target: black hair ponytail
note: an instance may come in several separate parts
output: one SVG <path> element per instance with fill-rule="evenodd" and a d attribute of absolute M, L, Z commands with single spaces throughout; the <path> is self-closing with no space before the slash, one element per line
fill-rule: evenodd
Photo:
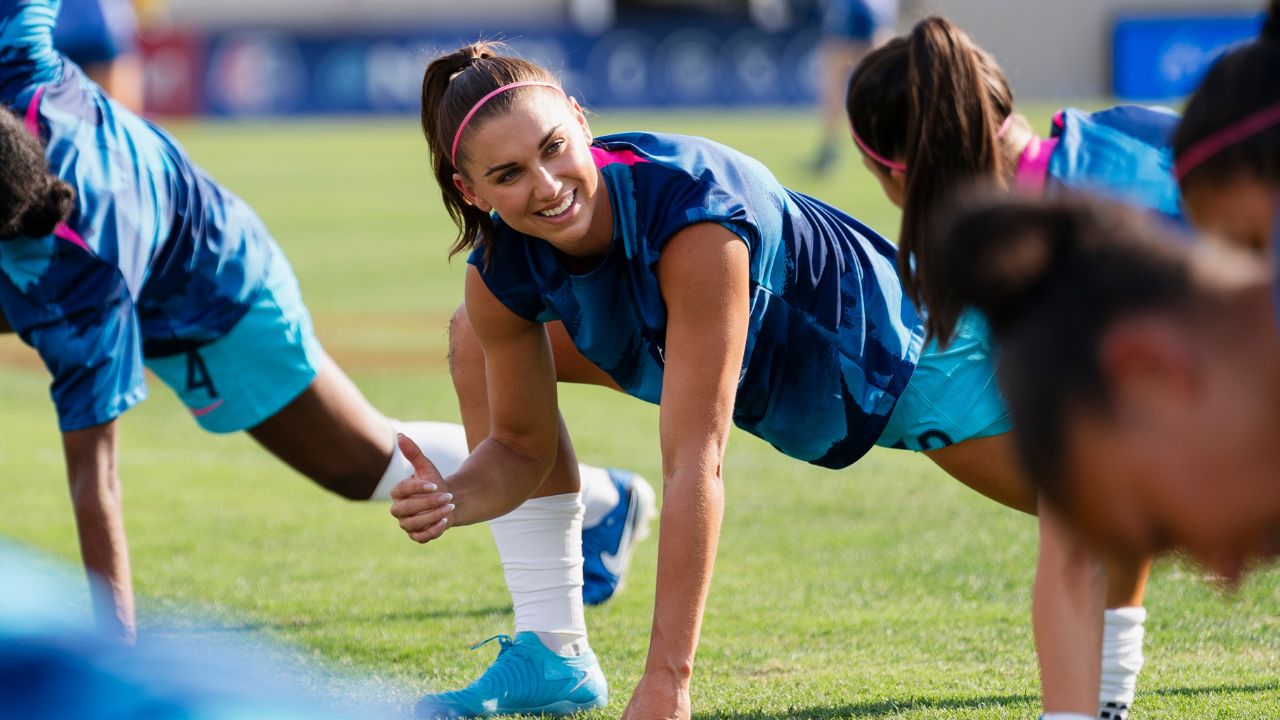
<path fill-rule="evenodd" d="M 32 135 L 17 117 L 7 109 L 0 107 L 0 163 L 3 167 L 0 177 L 0 241 L 10 240 L 18 236 L 41 237 L 51 234 L 58 224 L 68 217 L 74 207 L 74 192 L 71 186 L 49 173 L 44 151 L 36 137 Z"/>

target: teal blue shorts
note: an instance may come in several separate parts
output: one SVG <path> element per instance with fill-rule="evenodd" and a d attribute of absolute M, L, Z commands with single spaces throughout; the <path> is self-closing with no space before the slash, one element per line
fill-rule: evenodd
<path fill-rule="evenodd" d="M 315 378 L 324 353 L 315 335 L 311 318 L 302 300 L 298 282 L 284 254 L 277 249 L 270 262 L 263 289 L 242 318 L 222 337 L 208 344 L 172 355 L 146 359 L 146 365 L 177 394 L 203 428 L 214 433 L 228 433 L 252 428 L 277 413 L 304 391 Z"/>
<path fill-rule="evenodd" d="M 966 440 L 1002 434 L 1013 429 L 1009 414 L 998 388 L 990 332 L 985 319 L 976 313 L 970 312 L 961 317 L 953 343 L 943 351 L 933 339 L 926 345 L 912 377 L 896 405 L 884 432 L 876 444 L 881 446 L 922 451 L 939 449 Z"/>

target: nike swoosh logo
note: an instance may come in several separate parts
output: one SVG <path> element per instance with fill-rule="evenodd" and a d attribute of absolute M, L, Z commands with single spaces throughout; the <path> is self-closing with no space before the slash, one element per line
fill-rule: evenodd
<path fill-rule="evenodd" d="M 191 414 L 196 417 L 201 417 L 210 413 L 218 408 L 224 403 L 224 399 L 220 399 L 209 405 L 199 408 L 190 408 Z"/>
<path fill-rule="evenodd" d="M 566 695 L 570 695 L 585 685 L 589 681 L 593 678 L 593 671 L 588 670 L 579 682 L 567 691 Z"/>
<path fill-rule="evenodd" d="M 600 554 L 601 562 L 607 571 L 616 576 L 621 577 L 625 572 L 630 548 L 634 540 L 636 516 L 640 509 L 641 502 L 633 490 L 628 497 L 630 504 L 616 552 L 612 553 L 603 552 Z"/>

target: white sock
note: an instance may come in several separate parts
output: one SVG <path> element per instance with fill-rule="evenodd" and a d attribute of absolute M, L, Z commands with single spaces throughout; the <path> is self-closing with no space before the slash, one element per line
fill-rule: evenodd
<path fill-rule="evenodd" d="M 1094 718 L 1087 715 L 1076 713 L 1044 713 L 1040 716 L 1040 720 L 1098 720 Z"/>
<path fill-rule="evenodd" d="M 581 496 L 584 507 L 583 527 L 588 528 L 593 527 L 601 522 L 605 516 L 617 506 L 621 498 L 617 487 L 606 469 L 579 463 L 579 470 L 581 485 Z"/>
<path fill-rule="evenodd" d="M 506 515 L 490 521 L 489 525 L 499 551 L 507 586 L 512 596 L 515 618 L 515 632 L 533 631 L 554 652 L 568 656 L 584 654 L 588 649 L 586 625 L 582 599 L 583 571 L 581 540 L 583 506 L 577 493 L 530 499 Z"/>
<path fill-rule="evenodd" d="M 1103 720 L 1125 720 L 1135 696 L 1137 676 L 1144 664 L 1144 658 L 1142 646 L 1145 632 L 1144 627 L 1147 612 L 1141 607 L 1126 607 L 1106 610 L 1103 635 L 1099 717 Z"/>
<path fill-rule="evenodd" d="M 369 500 L 389 501 L 391 489 L 400 482 L 413 474 L 413 468 L 394 441 L 395 433 L 403 433 L 415 442 L 444 477 L 454 473 L 469 454 L 463 425 L 452 423 L 428 422 L 402 422 L 393 420 L 393 456 Z"/>

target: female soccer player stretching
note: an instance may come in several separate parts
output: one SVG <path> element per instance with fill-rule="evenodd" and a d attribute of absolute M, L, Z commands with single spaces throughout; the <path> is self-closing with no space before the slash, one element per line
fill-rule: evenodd
<path fill-rule="evenodd" d="M 0 302 L 0 332 L 15 331 L 39 352 L 53 377 L 51 390 L 59 418 L 82 553 L 86 568 L 102 576 L 111 590 L 104 621 L 127 639 L 134 634 L 133 598 L 116 461 L 116 418 L 145 397 L 144 364 L 175 390 L 203 428 L 216 432 L 246 430 L 272 453 L 329 490 L 351 499 L 386 498 L 390 487 L 413 472 L 393 443 L 394 428 L 413 437 L 434 460 L 455 467 L 467 450 L 461 427 L 437 423 L 394 423 L 378 413 L 320 348 L 288 262 L 252 209 L 193 164 L 174 139 L 112 100 L 54 50 L 51 37 L 58 2 L 0 0 L 0 101 L 25 119 L 0 108 Z M 599 522 L 584 543 L 625 560 L 624 529 L 643 527 L 646 488 L 637 476 L 589 469 L 591 506 Z M 618 578 L 596 559 L 595 593 L 600 600 L 613 591 Z"/>
<path fill-rule="evenodd" d="M 1280 227 L 1280 81 L 1280 0 L 1271 0 L 1267 19 L 1258 39 L 1229 52 L 1215 63 L 1188 103 L 1172 143 L 1177 159 L 1175 168 L 1189 218 L 1201 229 L 1244 246 L 1272 253 Z"/>
<path fill-rule="evenodd" d="M 1091 114 L 1069 109 L 1056 114 L 1050 138 L 1038 138 L 1014 110 L 1012 93 L 997 61 L 946 19 L 931 17 L 917 24 L 908 36 L 896 38 L 868 55 L 850 81 L 847 104 L 853 138 L 866 166 L 881 183 L 887 196 L 903 210 L 898 268 L 909 296 L 929 310 L 927 325 L 932 336 L 946 341 L 959 314 L 949 287 L 931 276 L 939 246 L 932 221 L 944 196 L 968 183 L 988 180 L 1033 196 L 1076 189 L 1104 194 L 1174 218 L 1180 213 L 1178 191 L 1170 173 L 1172 157 L 1168 142 L 1178 117 L 1170 112 L 1127 106 Z M 1103 600 L 1104 590 L 1091 583 L 1055 586 L 1037 582 L 1033 603 L 1046 711 L 1123 719 L 1133 699 L 1137 675 L 1143 663 L 1142 642 L 1145 613 L 1141 606 L 1149 562 L 1143 559 L 1110 558 L 1105 591 L 1106 607 L 1100 673 L 1096 658 L 1083 644 L 1065 641 L 1094 631 L 1063 621 L 1066 614 L 1085 622 Z M 1042 551 L 1039 564 L 1096 562 L 1092 553 L 1061 557 Z M 1053 513 L 1041 513 L 1041 523 L 1052 522 Z"/>
<path fill-rule="evenodd" d="M 396 487 L 392 511 L 408 534 L 420 543 L 435 539 L 449 526 L 491 519 L 527 502 L 554 504 L 574 489 L 553 464 L 570 445 L 557 420 L 555 376 L 544 322 L 560 319 L 576 347 L 604 374 L 597 380 L 659 405 L 665 494 L 655 616 L 646 672 L 627 709 L 628 718 L 689 717 L 689 684 L 723 508 L 721 468 L 730 422 L 756 434 L 790 456 L 826 467 L 846 468 L 876 444 L 922 451 L 959 480 L 1008 505 L 1033 513 L 1036 499 L 1021 481 L 1007 436 L 1007 415 L 994 384 L 984 328 L 977 321 L 962 324 L 956 348 L 925 349 L 923 320 L 896 277 L 894 247 L 859 222 L 824 203 L 786 189 L 759 162 L 700 137 L 626 133 L 593 139 L 582 111 L 547 70 L 480 43 L 438 58 L 426 70 L 423 92 L 423 126 L 444 200 L 462 229 L 454 251 L 470 250 L 465 309 L 454 324 L 454 341 L 461 349 L 476 337 L 486 359 L 488 399 L 483 383 L 458 383 L 468 432 L 483 439 L 457 473 L 442 478 L 420 460 L 416 477 Z M 595 659 L 548 651 L 527 635 L 509 642 L 487 673 L 465 690 L 424 698 L 423 715 L 488 715 L 496 712 L 569 711 L 605 703 Z M 426 488 L 444 485 L 454 498 L 445 506 Z M 544 553 L 555 550 L 558 529 L 547 528 Z M 581 622 L 569 609 L 564 623 Z"/>

